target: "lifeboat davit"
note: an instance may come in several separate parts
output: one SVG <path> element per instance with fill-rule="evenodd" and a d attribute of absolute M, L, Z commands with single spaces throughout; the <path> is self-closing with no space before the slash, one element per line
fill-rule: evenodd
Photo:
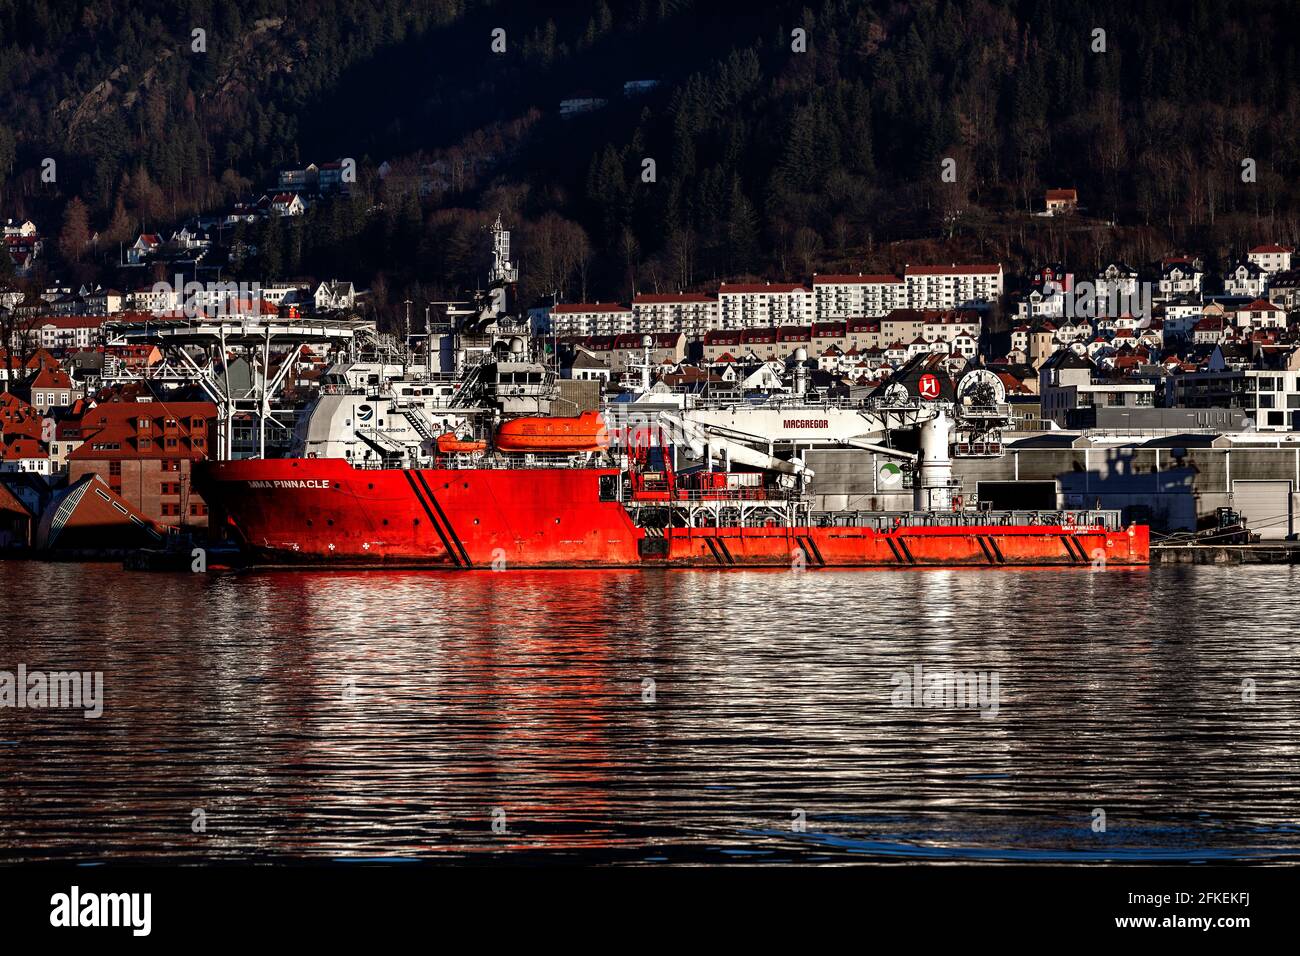
<path fill-rule="evenodd" d="M 608 431 L 600 412 L 588 411 L 576 417 L 522 417 L 505 422 L 498 429 L 495 443 L 498 450 L 524 452 L 576 452 L 595 451 L 607 448 L 609 443 Z"/>
<path fill-rule="evenodd" d="M 436 443 L 438 453 L 443 455 L 458 454 L 480 453 L 486 450 L 487 445 L 486 441 L 461 439 L 454 433 L 449 432 L 438 437 Z"/>

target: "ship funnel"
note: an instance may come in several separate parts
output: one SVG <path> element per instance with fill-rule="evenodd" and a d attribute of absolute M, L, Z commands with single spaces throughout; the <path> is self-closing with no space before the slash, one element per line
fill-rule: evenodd
<path fill-rule="evenodd" d="M 947 511 L 951 509 L 953 498 L 952 464 L 949 449 L 951 423 L 945 411 L 941 410 L 920 428 L 920 448 L 914 476 L 914 509 L 921 511 Z"/>
<path fill-rule="evenodd" d="M 802 397 L 807 393 L 807 387 L 808 371 L 806 365 L 808 354 L 806 348 L 800 347 L 795 350 L 793 358 L 795 363 L 794 372 L 794 388 L 796 396 Z"/>

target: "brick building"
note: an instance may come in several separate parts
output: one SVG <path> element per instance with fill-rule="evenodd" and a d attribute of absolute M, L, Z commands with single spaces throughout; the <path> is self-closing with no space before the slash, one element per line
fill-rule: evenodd
<path fill-rule="evenodd" d="M 191 479 L 194 462 L 206 459 L 215 446 L 216 405 L 205 402 L 166 403 L 150 402 L 111 402 L 93 407 L 82 418 L 78 437 L 81 444 L 68 455 L 68 481 L 73 484 L 90 472 L 99 475 L 111 489 L 159 524 L 170 526 L 207 527 L 207 504 L 192 490 Z"/>

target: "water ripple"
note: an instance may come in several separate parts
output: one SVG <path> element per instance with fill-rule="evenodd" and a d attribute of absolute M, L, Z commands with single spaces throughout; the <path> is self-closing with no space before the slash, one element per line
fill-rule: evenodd
<path fill-rule="evenodd" d="M 1290 608 L 1300 572 L 1290 567 L 1113 569 L 828 571 L 558 571 L 144 575 L 107 566 L 0 562 L 0 668 L 103 671 L 106 711 L 95 721 L 69 710 L 0 709 L 0 860 L 307 859 L 356 863 L 443 860 L 661 861 L 763 863 L 840 860 L 1024 862 L 1294 860 L 1300 852 L 1300 645 Z M 997 708 L 898 706 L 899 674 L 914 675 L 962 671 L 997 677 Z"/>

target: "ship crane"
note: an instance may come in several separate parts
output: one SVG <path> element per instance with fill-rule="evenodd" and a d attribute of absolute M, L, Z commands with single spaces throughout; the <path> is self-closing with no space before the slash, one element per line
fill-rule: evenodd
<path fill-rule="evenodd" d="M 671 412 L 661 411 L 659 415 L 660 423 L 674 430 L 694 456 L 731 463 L 736 463 L 781 474 L 787 483 L 792 483 L 797 476 L 809 480 L 814 473 L 799 459 L 785 460 L 758 450 L 746 442 L 762 441 L 756 437 L 719 426 L 689 421 Z"/>

